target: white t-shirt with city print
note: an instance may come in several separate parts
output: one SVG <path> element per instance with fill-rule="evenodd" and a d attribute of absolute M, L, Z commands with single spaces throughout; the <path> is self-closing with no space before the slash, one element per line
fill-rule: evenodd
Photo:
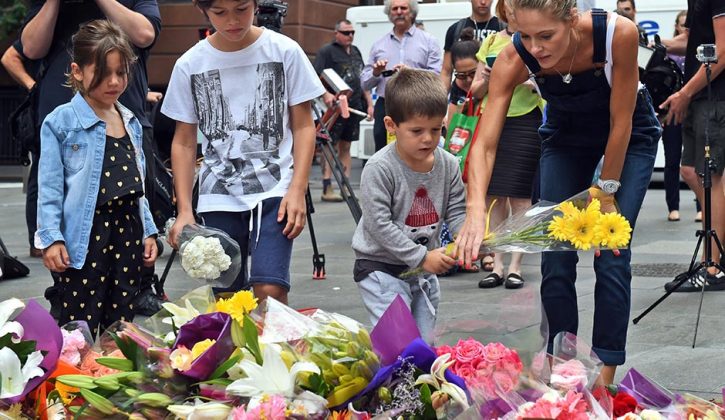
<path fill-rule="evenodd" d="M 216 49 L 206 40 L 202 40 L 180 57 L 175 64 L 161 111 L 171 119 L 197 125 L 204 159 L 199 174 L 200 183 L 198 212 L 219 211 L 244 211 L 252 209 L 264 199 L 283 196 L 289 187 L 293 170 L 292 148 L 293 140 L 289 120 L 289 107 L 314 99 L 325 91 L 312 65 L 298 44 L 286 36 L 264 29 L 261 35 L 253 44 L 239 51 L 225 52 Z"/>

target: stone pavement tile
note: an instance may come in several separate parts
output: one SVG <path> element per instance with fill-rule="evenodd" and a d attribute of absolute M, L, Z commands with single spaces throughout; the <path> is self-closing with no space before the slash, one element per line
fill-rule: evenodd
<path fill-rule="evenodd" d="M 676 344 L 673 340 L 673 345 L 654 346 L 650 344 L 644 345 L 632 344 L 628 350 L 629 356 L 624 369 L 618 369 L 617 376 L 623 375 L 627 367 L 631 366 L 666 388 L 676 392 L 691 392 L 701 397 L 709 398 L 714 397 L 722 398 L 722 394 L 716 395 L 717 390 L 721 388 L 723 383 L 722 367 L 725 363 L 725 353 L 720 349 L 700 347 L 691 348 L 689 342 Z"/>

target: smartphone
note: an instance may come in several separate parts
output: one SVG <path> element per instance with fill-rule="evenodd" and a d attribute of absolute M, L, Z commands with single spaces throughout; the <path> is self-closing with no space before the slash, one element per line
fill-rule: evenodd
<path fill-rule="evenodd" d="M 485 59 L 488 66 L 492 68 L 494 64 L 496 57 L 497 56 L 487 56 Z"/>
<path fill-rule="evenodd" d="M 381 72 L 381 75 L 384 77 L 389 77 L 393 75 L 393 74 L 397 72 L 397 69 L 389 69 Z"/>

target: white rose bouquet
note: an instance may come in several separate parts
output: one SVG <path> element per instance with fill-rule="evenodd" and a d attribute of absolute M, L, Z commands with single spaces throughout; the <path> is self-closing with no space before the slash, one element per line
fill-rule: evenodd
<path fill-rule="evenodd" d="M 236 278 L 241 268 L 241 255 L 239 245 L 226 233 L 220 230 L 195 224 L 184 226 L 179 239 L 180 244 L 179 253 L 182 267 L 189 276 L 196 279 L 203 280 L 214 286 L 226 287 L 232 284 Z"/>

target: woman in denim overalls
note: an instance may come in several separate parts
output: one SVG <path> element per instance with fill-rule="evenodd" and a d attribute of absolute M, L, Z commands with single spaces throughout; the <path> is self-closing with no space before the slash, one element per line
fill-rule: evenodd
<path fill-rule="evenodd" d="M 624 216 L 634 225 L 649 183 L 661 130 L 648 93 L 639 85 L 637 60 L 638 32 L 634 23 L 599 10 L 578 16 L 575 0 L 506 0 L 513 13 L 519 32 L 515 34 L 513 44 L 501 53 L 492 72 L 487 105 L 470 159 L 478 164 L 470 165 L 468 189 L 469 213 L 458 242 L 466 263 L 475 257 L 484 234 L 485 195 L 490 179 L 498 141 L 514 87 L 530 79 L 534 80 L 548 104 L 546 123 L 538 130 L 543 141 L 540 164 L 542 200 L 560 202 L 589 187 L 597 164 L 604 157 L 601 179 L 603 188 L 617 191 L 611 194 L 597 190 L 602 203 L 602 211 L 615 211 L 614 197 Z M 625 362 L 625 347 L 630 308 L 630 249 L 597 252 L 594 265 L 596 276 L 593 336 L 593 349 L 605 365 L 600 378 L 603 383 L 612 383 L 616 366 Z M 577 332 L 578 324 L 577 296 L 575 287 L 577 256 L 576 252 L 547 252 L 542 255 L 542 300 L 549 323 L 550 341 L 561 331 Z"/>

